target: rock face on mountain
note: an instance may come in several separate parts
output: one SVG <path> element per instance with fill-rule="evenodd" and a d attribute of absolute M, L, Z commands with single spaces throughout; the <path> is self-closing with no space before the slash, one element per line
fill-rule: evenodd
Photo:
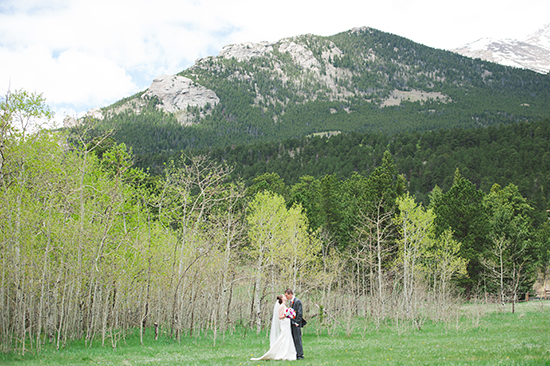
<path fill-rule="evenodd" d="M 171 113 L 176 113 L 180 111 L 186 111 L 188 107 L 198 107 L 203 108 L 208 105 L 214 106 L 220 101 L 215 92 L 200 85 L 195 83 L 190 79 L 182 76 L 172 75 L 164 75 L 154 79 L 152 84 L 142 96 L 142 98 L 146 98 L 157 97 L 161 103 L 157 107 Z"/>
<path fill-rule="evenodd" d="M 294 41 L 289 40 L 285 40 L 279 47 L 279 52 L 290 54 L 294 62 L 298 65 L 305 69 L 312 68 L 318 68 L 321 66 L 319 62 L 315 57 L 312 51 L 306 48 L 304 45 L 295 43 Z"/>
<path fill-rule="evenodd" d="M 92 119 L 100 121 L 104 119 L 105 117 L 102 112 L 101 109 L 96 107 L 86 112 L 84 116 L 81 118 L 76 118 L 68 115 L 64 117 L 63 123 L 63 127 L 64 127 L 68 128 L 77 126 L 82 120 L 87 119 Z"/>
<path fill-rule="evenodd" d="M 240 62 L 246 62 L 255 57 L 269 57 L 274 52 L 274 46 L 278 47 L 278 51 L 282 53 L 286 53 L 290 54 L 294 62 L 298 65 L 305 68 L 316 67 L 321 67 L 311 50 L 307 49 L 304 45 L 297 43 L 291 38 L 281 39 L 278 43 L 263 42 L 257 43 L 248 42 L 240 44 L 234 44 L 223 47 L 218 56 L 227 59 L 234 59 Z"/>
<path fill-rule="evenodd" d="M 241 44 L 235 44 L 224 46 L 220 52 L 218 56 L 228 59 L 235 58 L 238 62 L 248 61 L 254 57 L 259 57 L 264 56 L 273 51 L 273 43 L 265 42 L 257 43 L 248 42 Z"/>
<path fill-rule="evenodd" d="M 285 89 L 290 91 L 295 97 L 294 103 L 303 104 L 318 100 L 347 102 L 351 98 L 358 97 L 369 104 L 374 101 L 373 94 L 374 88 L 357 88 L 353 80 L 361 77 L 363 71 L 353 66 L 362 63 L 367 73 L 377 68 L 376 76 L 371 74 L 370 78 L 381 77 L 377 56 L 371 48 L 360 54 L 361 61 L 344 63 L 345 54 L 332 40 L 310 34 L 282 39 L 276 42 L 269 42 L 233 44 L 223 47 L 218 56 L 211 56 L 197 60 L 194 66 L 185 71 L 194 79 L 201 79 L 201 75 L 207 78 L 214 74 L 224 74 L 230 80 L 249 83 L 254 86 L 254 106 L 265 109 L 278 104 L 285 106 L 290 102 L 288 96 L 281 97 L 277 95 Z M 450 100 L 446 95 L 430 91 L 431 87 L 427 85 L 427 90 L 413 90 L 403 93 L 393 92 L 379 93 L 381 97 L 376 103 L 381 107 L 400 104 L 403 100 L 424 102 L 429 99 L 438 99 L 444 103 Z M 371 32 L 371 28 L 353 28 L 349 33 L 360 37 Z M 226 60 L 236 60 L 241 65 L 227 65 Z M 262 60 L 248 67 L 244 63 L 253 63 L 254 58 Z M 274 115 L 273 119 L 276 123 L 280 116 Z M 342 107 L 349 114 L 348 107 Z"/>
<path fill-rule="evenodd" d="M 456 49 L 450 50 L 462 55 L 474 58 L 478 58 L 504 65 L 528 69 L 545 74 L 550 72 L 550 24 L 547 25 L 530 35 L 523 41 L 510 39 L 496 40 L 484 38 L 468 44 Z"/>
<path fill-rule="evenodd" d="M 151 85 L 141 96 L 141 98 L 131 100 L 107 111 L 108 115 L 119 113 L 126 110 L 131 110 L 138 114 L 151 98 L 157 98 L 159 102 L 156 107 L 168 113 L 174 114 L 179 122 L 183 125 L 191 125 L 198 119 L 203 118 L 211 112 L 211 108 L 218 104 L 220 100 L 214 91 L 198 84 L 192 80 L 186 77 L 175 75 L 163 75 L 154 79 Z"/>

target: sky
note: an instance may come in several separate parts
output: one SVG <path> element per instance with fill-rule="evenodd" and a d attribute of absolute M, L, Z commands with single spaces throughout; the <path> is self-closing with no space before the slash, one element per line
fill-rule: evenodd
<path fill-rule="evenodd" d="M 470 0 L 452 1 L 430 0 L 303 0 L 258 1 L 254 0 L 50 0 L 0 0 L 0 94 L 21 89 L 42 94 L 60 122 L 65 115 L 77 116 L 94 107 L 103 107 L 148 88 L 154 78 L 161 75 L 177 73 L 193 65 L 197 58 L 218 55 L 223 45 L 247 42 L 276 41 L 282 38 L 308 33 L 327 36 L 358 27 L 366 26 L 404 37 L 428 46 L 444 49 L 452 49 L 483 38 L 505 39 L 522 39 L 550 22 L 550 0 Z"/>

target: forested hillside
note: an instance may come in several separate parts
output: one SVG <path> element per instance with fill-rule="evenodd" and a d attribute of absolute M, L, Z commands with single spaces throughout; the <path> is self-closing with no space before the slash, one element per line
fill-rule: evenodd
<path fill-rule="evenodd" d="M 405 177 L 408 191 L 427 204 L 429 194 L 436 185 L 445 190 L 451 187 L 455 170 L 460 169 L 461 174 L 484 192 L 489 192 L 494 182 L 504 186 L 514 183 L 524 197 L 528 198 L 541 213 L 545 211 L 550 200 L 550 119 L 538 122 L 493 126 L 474 129 L 457 128 L 422 132 L 405 132 L 392 135 L 381 133 L 344 133 L 327 136 L 310 136 L 282 141 L 230 146 L 225 148 L 188 151 L 188 154 L 206 154 L 219 162 L 234 167 L 232 175 L 234 179 L 242 178 L 247 185 L 252 184 L 254 178 L 265 173 L 276 173 L 287 186 L 297 183 L 303 175 L 320 179 L 327 175 L 333 175 L 339 180 L 347 179 L 355 173 L 367 175 L 380 165 L 384 151 L 388 150 L 395 161 L 397 172 Z M 136 162 L 142 168 L 155 167 L 159 173 L 164 161 L 179 160 L 181 152 L 147 155 Z"/>
<path fill-rule="evenodd" d="M 144 98 L 143 91 L 102 110 L 106 118 L 94 126 L 98 133 L 113 129 L 115 139 L 132 147 L 135 155 L 149 160 L 148 155 L 193 149 L 214 148 L 302 137 L 314 133 L 332 131 L 390 134 L 456 128 L 473 128 L 530 121 L 539 121 L 549 116 L 547 107 L 550 99 L 550 77 L 532 72 L 467 58 L 454 53 L 427 47 L 403 38 L 368 28 L 360 28 L 327 37 L 307 35 L 290 38 L 267 44 L 232 45 L 223 50 L 220 56 L 201 59 L 180 74 L 215 92 L 220 100 L 218 104 L 187 108 L 174 114 L 159 110 L 160 100 Z M 182 126 L 178 120 L 180 114 L 191 115 L 191 125 Z"/>

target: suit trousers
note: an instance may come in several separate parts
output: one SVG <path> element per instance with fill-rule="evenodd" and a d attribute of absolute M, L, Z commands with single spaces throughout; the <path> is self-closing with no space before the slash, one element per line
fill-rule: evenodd
<path fill-rule="evenodd" d="M 301 332 L 301 328 L 296 326 L 296 325 L 291 323 L 291 327 L 292 331 L 291 331 L 294 342 L 296 348 L 297 358 L 303 358 L 304 354 L 303 355 L 302 339 Z"/>

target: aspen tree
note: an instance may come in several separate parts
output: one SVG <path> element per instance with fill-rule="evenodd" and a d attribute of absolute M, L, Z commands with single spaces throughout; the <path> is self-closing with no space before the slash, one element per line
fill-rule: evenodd
<path fill-rule="evenodd" d="M 427 248 L 431 245 L 434 233 L 434 224 L 433 226 L 434 214 L 430 209 L 424 210 L 421 205 L 417 205 L 413 198 L 407 194 L 397 199 L 399 214 L 395 219 L 400 234 L 399 245 L 399 261 L 402 266 L 403 274 L 403 304 L 405 316 L 410 319 L 416 319 L 417 315 L 415 311 L 418 303 L 416 288 L 424 278 L 419 269 L 422 260 L 426 255 Z"/>
<path fill-rule="evenodd" d="M 247 219 L 249 226 L 248 237 L 250 241 L 251 249 L 251 256 L 256 260 L 255 274 L 254 301 L 253 299 L 256 327 L 256 331 L 258 335 L 262 327 L 262 317 L 261 296 L 263 288 L 263 280 L 265 267 L 274 261 L 274 259 L 279 258 L 278 252 L 284 249 L 287 237 L 284 226 L 288 214 L 286 208 L 284 199 L 279 195 L 268 191 L 261 191 L 256 194 L 253 201 L 249 205 L 249 212 Z M 280 263 L 281 266 L 289 265 L 285 263 Z"/>

